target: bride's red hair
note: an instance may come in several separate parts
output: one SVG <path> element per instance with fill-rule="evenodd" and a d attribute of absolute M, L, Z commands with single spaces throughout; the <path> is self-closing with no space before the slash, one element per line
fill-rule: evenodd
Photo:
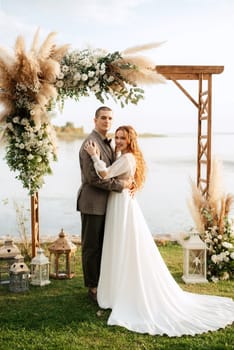
<path fill-rule="evenodd" d="M 131 153 L 135 156 L 136 162 L 136 170 L 134 176 L 134 178 L 136 189 L 140 189 L 142 187 L 145 180 L 145 173 L 146 169 L 145 162 L 143 155 L 139 147 L 137 139 L 137 134 L 133 127 L 124 125 L 117 128 L 118 129 L 114 132 L 116 133 L 121 130 L 122 131 L 123 131 L 127 141 L 127 151 Z"/>

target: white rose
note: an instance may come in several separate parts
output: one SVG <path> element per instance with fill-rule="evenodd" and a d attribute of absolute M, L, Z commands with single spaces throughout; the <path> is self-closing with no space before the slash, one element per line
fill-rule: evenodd
<path fill-rule="evenodd" d="M 105 65 L 106 64 L 102 63 L 100 68 L 102 69 L 100 70 L 105 70 Z"/>
<path fill-rule="evenodd" d="M 113 82 L 115 80 L 113 76 L 109 76 L 107 80 L 109 82 Z"/>
<path fill-rule="evenodd" d="M 23 125 L 27 125 L 28 124 L 28 120 L 25 118 L 24 117 L 21 121 L 22 126 Z M 34 115 L 36 113 L 32 110 L 30 110 L 30 115 Z"/>
<path fill-rule="evenodd" d="M 62 71 L 66 73 L 67 72 L 69 71 L 69 67 L 65 65 L 63 66 L 62 67 Z M 62 74 L 61 72 L 60 74 Z M 60 79 L 62 79 L 61 77 Z M 64 75 L 63 74 L 63 76 L 64 76 Z"/>
<path fill-rule="evenodd" d="M 20 149 L 24 149 L 25 147 L 25 146 L 22 142 L 19 146 Z"/>
<path fill-rule="evenodd" d="M 219 260 L 217 255 L 212 255 L 211 258 L 212 262 L 214 262 L 216 264 L 218 261 Z"/>
<path fill-rule="evenodd" d="M 64 77 L 64 75 L 61 71 L 58 75 L 58 79 L 63 79 Z"/>
<path fill-rule="evenodd" d="M 233 251 L 230 255 L 231 259 L 233 259 L 234 261 L 234 253 Z"/>
<path fill-rule="evenodd" d="M 95 91 L 95 93 L 100 91 L 100 88 L 98 84 L 94 85 L 91 89 L 94 93 Z"/>
<path fill-rule="evenodd" d="M 13 122 L 15 123 L 19 123 L 19 117 L 17 116 L 13 118 Z"/>
<path fill-rule="evenodd" d="M 92 78 L 93 76 L 94 78 L 95 72 L 93 71 L 89 71 L 88 73 L 88 77 Z"/>
<path fill-rule="evenodd" d="M 73 79 L 73 80 L 77 81 L 81 80 L 81 74 L 78 72 L 74 74 Z"/>
<path fill-rule="evenodd" d="M 91 88 L 94 84 L 95 86 L 96 81 L 94 80 L 90 80 L 88 83 L 88 84 Z"/>
<path fill-rule="evenodd" d="M 88 79 L 88 75 L 86 74 L 82 74 L 81 78 L 83 82 L 84 81 L 87 81 Z"/>
<path fill-rule="evenodd" d="M 223 241 L 222 246 L 228 249 L 233 247 L 234 246 L 230 243 L 228 242 L 224 242 Z"/>
<path fill-rule="evenodd" d="M 13 124 L 11 123 L 7 123 L 6 126 L 8 129 L 13 130 L 14 128 L 13 129 Z"/>
<path fill-rule="evenodd" d="M 63 82 L 64 81 L 59 80 L 61 81 L 57 81 L 56 84 L 57 87 L 60 88 L 64 85 Z"/>
<path fill-rule="evenodd" d="M 27 157 L 28 160 L 32 160 L 34 158 L 32 154 L 29 154 Z"/>
<path fill-rule="evenodd" d="M 218 237 L 216 237 L 220 240 L 222 240 L 222 235 L 218 235 Z"/>

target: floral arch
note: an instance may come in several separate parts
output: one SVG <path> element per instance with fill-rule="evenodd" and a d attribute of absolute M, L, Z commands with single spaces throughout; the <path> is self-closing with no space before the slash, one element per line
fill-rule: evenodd
<path fill-rule="evenodd" d="M 167 80 L 173 81 L 198 109 L 198 140 L 197 169 L 197 184 L 202 194 L 206 195 L 208 191 L 211 162 L 211 128 L 212 74 L 222 73 L 224 66 L 157 66 L 145 56 L 138 56 L 139 52 L 153 48 L 158 47 L 160 43 L 149 44 L 135 47 L 119 52 L 109 53 L 101 49 L 71 50 L 70 45 L 57 46 L 54 41 L 56 33 L 51 32 L 39 47 L 39 30 L 35 35 L 30 49 L 26 51 L 24 39 L 20 35 L 16 40 L 13 53 L 0 47 L 0 104 L 4 107 L 0 113 L 0 125 L 6 144 L 6 154 L 5 158 L 10 169 L 17 173 L 16 178 L 22 182 L 23 187 L 27 189 L 31 199 L 32 256 L 36 256 L 36 247 L 40 245 L 39 232 L 39 198 L 38 191 L 43 186 L 45 174 L 52 174 L 50 162 L 57 159 L 56 150 L 56 135 L 50 120 L 50 113 L 56 105 L 62 109 L 67 98 L 71 98 L 78 101 L 81 96 L 89 96 L 93 93 L 99 101 L 103 103 L 105 98 L 111 97 L 123 107 L 131 103 L 136 104 L 144 97 L 144 90 L 139 85 L 163 83 Z M 177 80 L 194 80 L 198 82 L 198 97 L 197 102 L 182 86 Z"/>

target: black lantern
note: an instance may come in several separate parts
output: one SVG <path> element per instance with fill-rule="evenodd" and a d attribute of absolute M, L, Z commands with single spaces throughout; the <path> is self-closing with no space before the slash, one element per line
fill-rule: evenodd
<path fill-rule="evenodd" d="M 10 281 L 9 288 L 11 292 L 15 292 L 15 293 L 28 291 L 29 285 L 29 269 L 25 263 L 24 264 L 24 259 L 22 255 L 17 255 L 15 258 L 15 262 L 11 265 L 10 270 Z"/>

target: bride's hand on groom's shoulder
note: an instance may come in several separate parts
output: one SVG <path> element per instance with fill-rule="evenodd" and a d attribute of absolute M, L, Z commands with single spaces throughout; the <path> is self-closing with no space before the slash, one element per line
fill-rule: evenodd
<path fill-rule="evenodd" d="M 98 155 L 96 156 L 100 156 L 100 151 L 97 145 L 94 141 L 90 140 L 86 142 L 84 146 L 84 150 L 91 156 Z"/>

